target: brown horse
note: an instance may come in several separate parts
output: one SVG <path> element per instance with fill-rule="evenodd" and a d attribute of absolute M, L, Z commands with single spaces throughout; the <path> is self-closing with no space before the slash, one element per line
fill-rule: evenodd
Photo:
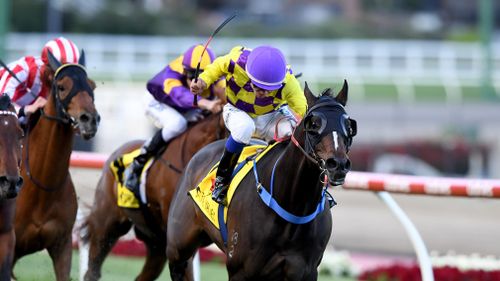
<path fill-rule="evenodd" d="M 79 134 L 85 139 L 89 139 L 95 136 L 100 118 L 94 104 L 94 82 L 89 79 L 83 66 L 85 58 L 83 51 L 78 64 L 62 64 L 49 52 L 49 61 L 51 69 L 56 70 L 52 79 L 51 92 L 43 111 L 31 115 L 28 124 L 27 133 L 24 144 L 22 174 L 26 181 L 17 199 L 17 209 L 15 217 L 16 244 L 14 262 L 26 255 L 46 249 L 51 257 L 57 280 L 69 280 L 70 275 L 72 252 L 72 229 L 76 218 L 77 208 L 77 201 L 75 189 L 69 171 L 70 156 L 72 149 L 74 135 Z"/>
<path fill-rule="evenodd" d="M 8 95 L 5 94 L 0 97 L 0 197 L 0 280 L 9 280 L 14 255 L 15 235 L 13 225 L 15 209 L 15 199 L 22 185 L 23 181 L 22 177 L 20 176 L 19 165 L 21 161 L 21 141 L 23 136 L 23 132 L 19 124 L 16 112 Z"/>
<path fill-rule="evenodd" d="M 313 96 L 306 85 L 305 94 L 308 101 L 309 109 L 304 118 L 298 125 L 291 140 L 279 143 L 258 162 L 253 164 L 254 171 L 247 174 L 240 183 L 228 208 L 227 217 L 227 232 L 221 232 L 209 221 L 187 193 L 197 185 L 221 156 L 224 146 L 223 140 L 207 146 L 194 156 L 188 165 L 180 181 L 170 209 L 167 231 L 167 254 L 172 280 L 193 280 L 192 267 L 192 258 L 198 248 L 214 243 L 225 252 L 229 280 L 317 280 L 317 270 L 330 236 L 332 224 L 331 216 L 325 199 L 327 183 L 334 185 L 342 184 L 350 168 L 350 164 L 347 153 L 356 130 L 356 122 L 347 116 L 344 107 L 347 101 L 347 82 L 336 97 L 332 97 L 328 88 L 319 99 Z"/>
<path fill-rule="evenodd" d="M 81 228 L 83 247 L 89 247 L 88 266 L 84 280 L 98 280 L 101 276 L 101 269 L 105 258 L 120 237 L 126 234 L 133 226 L 138 239 L 144 242 L 147 248 L 146 262 L 136 280 L 154 280 L 161 274 L 166 262 L 166 239 L 165 235 L 169 208 L 176 185 L 183 169 L 194 154 L 201 148 L 211 142 L 225 137 L 225 130 L 221 113 L 210 115 L 203 120 L 190 127 L 187 131 L 171 141 L 165 150 L 157 158 L 149 170 L 146 182 L 147 205 L 142 204 L 139 209 L 122 208 L 117 205 L 117 183 L 108 165 L 119 156 L 139 148 L 143 142 L 137 141 L 125 143 L 112 154 L 105 165 L 95 193 L 94 203 L 90 213 L 86 218 Z"/>

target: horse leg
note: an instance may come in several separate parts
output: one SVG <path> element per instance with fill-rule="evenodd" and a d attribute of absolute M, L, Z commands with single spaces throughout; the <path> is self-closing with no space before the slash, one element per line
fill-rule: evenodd
<path fill-rule="evenodd" d="M 136 228 L 136 237 L 140 240 L 145 244 L 147 250 L 145 263 L 140 273 L 136 279 L 136 281 L 144 281 L 155 280 L 162 272 L 165 266 L 167 258 L 165 250 L 166 246 L 165 236 L 163 235 L 158 239 L 147 237 L 143 234 Z"/>
<path fill-rule="evenodd" d="M 183 210 L 174 208 L 170 213 L 167 230 L 167 257 L 169 264 L 170 274 L 172 281 L 189 281 L 194 280 L 193 275 L 192 260 L 203 238 L 202 232 L 194 222 L 195 218 L 193 206 L 191 205 Z M 176 198 L 180 201 L 186 200 L 184 198 Z M 178 204 L 180 202 L 176 202 L 173 204 Z M 190 200 L 187 196 L 186 199 Z"/>
<path fill-rule="evenodd" d="M 50 246 L 47 250 L 53 262 L 53 265 L 57 281 L 65 281 L 70 280 L 70 275 L 72 255 L 72 238 L 71 233 L 58 237 L 56 244 Z"/>
<path fill-rule="evenodd" d="M 89 247 L 88 269 L 84 276 L 84 280 L 87 281 L 98 280 L 101 276 L 101 270 L 105 259 L 120 237 L 126 234 L 132 228 L 132 223 L 125 218 L 122 220 L 114 215 L 113 212 L 109 212 L 109 207 L 107 216 L 89 214 L 87 224 L 86 232 L 87 237 L 84 243 L 88 245 Z M 106 218 L 103 221 L 102 218 Z"/>
<path fill-rule="evenodd" d="M 192 257 L 187 260 L 177 261 L 170 261 L 169 259 L 169 264 L 170 274 L 172 281 L 192 281 L 194 280 L 193 273 L 193 257 Z"/>
<path fill-rule="evenodd" d="M 9 280 L 11 274 L 13 259 L 14 247 L 15 239 L 15 235 L 13 231 L 8 232 L 0 234 L 0 280 Z"/>

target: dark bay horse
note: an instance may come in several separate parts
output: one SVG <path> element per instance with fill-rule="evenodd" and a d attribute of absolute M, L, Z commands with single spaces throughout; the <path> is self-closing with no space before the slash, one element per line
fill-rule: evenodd
<path fill-rule="evenodd" d="M 0 97 L 0 280 L 10 280 L 11 271 L 14 254 L 15 236 L 13 223 L 15 211 L 16 197 L 24 181 L 20 175 L 19 167 L 21 160 L 21 144 L 23 132 L 19 124 L 16 112 L 8 95 L 5 94 Z"/>
<path fill-rule="evenodd" d="M 83 51 L 78 64 L 62 64 L 49 52 L 49 60 L 50 66 L 55 72 L 52 78 L 51 92 L 43 110 L 31 115 L 29 119 L 25 141 L 24 139 L 22 174 L 25 179 L 24 185 L 17 199 L 17 209 L 15 217 L 16 244 L 14 262 L 26 255 L 46 249 L 51 257 L 57 281 L 69 280 L 70 276 L 72 253 L 72 231 L 77 211 L 77 201 L 75 189 L 69 171 L 70 156 L 72 149 L 74 135 L 79 134 L 85 139 L 89 139 L 95 136 L 100 118 L 94 104 L 94 93 L 95 83 L 88 78 L 84 65 L 85 57 Z"/>
<path fill-rule="evenodd" d="M 127 233 L 133 226 L 138 239 L 144 242 L 147 248 L 146 260 L 141 272 L 135 280 L 155 280 L 162 272 L 166 262 L 166 227 L 169 207 L 178 181 L 182 171 L 194 154 L 200 149 L 211 142 L 225 137 L 225 129 L 221 113 L 210 115 L 198 123 L 192 126 L 185 132 L 171 141 L 164 152 L 159 155 L 149 170 L 146 181 L 147 205 L 143 205 L 138 209 L 122 208 L 117 205 L 117 183 L 110 169 L 110 163 L 119 156 L 139 148 L 143 142 L 135 141 L 126 143 L 119 148 L 110 156 L 105 165 L 95 193 L 94 202 L 90 213 L 86 218 L 81 228 L 83 247 L 89 247 L 88 265 L 84 280 L 98 280 L 101 276 L 101 270 L 104 260 L 119 238 Z"/>
<path fill-rule="evenodd" d="M 193 280 L 192 267 L 192 258 L 199 247 L 206 246 L 213 242 L 226 254 L 226 263 L 229 279 L 233 281 L 246 280 L 317 280 L 317 270 L 330 237 L 332 225 L 331 215 L 325 199 L 325 190 L 328 184 L 339 185 L 343 183 L 346 175 L 350 168 L 350 162 L 347 154 L 353 137 L 356 133 L 356 122 L 348 117 L 344 108 L 347 101 L 347 84 L 345 81 L 343 87 L 336 97 L 331 96 L 331 90 L 325 90 L 320 98 L 314 97 L 306 85 L 305 92 L 309 108 L 305 116 L 298 125 L 291 140 L 279 143 L 256 163 L 254 167 L 259 179 L 253 172 L 248 173 L 241 182 L 228 208 L 227 217 L 227 244 L 223 241 L 221 233 L 207 218 L 188 195 L 187 191 L 194 188 L 220 158 L 224 147 L 224 141 L 212 143 L 195 155 L 189 163 L 180 181 L 170 209 L 167 231 L 167 255 L 172 280 Z M 264 189 L 275 200 L 272 209 L 259 197 L 265 194 Z"/>

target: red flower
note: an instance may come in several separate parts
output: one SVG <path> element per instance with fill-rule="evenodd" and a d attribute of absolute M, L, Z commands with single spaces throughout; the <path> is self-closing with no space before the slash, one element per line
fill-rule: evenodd
<path fill-rule="evenodd" d="M 391 266 L 380 267 L 375 269 L 364 272 L 358 277 L 358 280 L 367 281 L 421 281 L 421 275 L 420 268 L 416 265 L 411 266 L 395 264 Z M 500 281 L 500 270 L 491 271 L 477 270 L 473 270 L 461 271 L 454 267 L 447 266 L 445 267 L 433 268 L 433 272 L 435 281 Z"/>

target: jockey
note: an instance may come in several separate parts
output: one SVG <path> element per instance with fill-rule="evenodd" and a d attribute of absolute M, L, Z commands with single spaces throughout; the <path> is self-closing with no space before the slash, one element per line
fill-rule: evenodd
<path fill-rule="evenodd" d="M 50 93 L 54 70 L 49 66 L 48 55 L 48 50 L 63 64 L 72 63 L 77 64 L 80 56 L 79 48 L 71 41 L 63 37 L 60 37 L 55 39 L 48 41 L 42 49 L 41 57 L 27 56 L 21 58 L 7 65 L 8 69 L 0 68 L 0 93 L 5 93 L 9 95 L 11 99 L 18 109 L 18 114 L 21 119 L 41 108 L 46 104 L 46 96 Z"/>
<path fill-rule="evenodd" d="M 219 164 L 211 198 L 220 204 L 226 204 L 225 198 L 234 168 L 244 146 L 248 145 L 252 136 L 258 137 L 268 141 L 272 139 L 276 129 L 280 136 L 290 136 L 293 132 L 293 127 L 297 121 L 292 118 L 286 118 L 286 122 L 280 122 L 283 118 L 293 116 L 289 109 L 302 118 L 307 108 L 307 103 L 302 88 L 287 64 L 284 56 L 280 50 L 270 46 L 261 46 L 252 50 L 239 46 L 232 48 L 229 54 L 218 58 L 211 64 L 207 66 L 205 70 L 199 77 L 197 83 L 191 82 L 191 92 L 200 93 L 215 81 L 222 75 L 226 76 L 227 86 L 225 91 L 228 102 L 223 109 L 223 117 L 226 126 L 231 133 L 226 143 L 224 152 Z"/>
<path fill-rule="evenodd" d="M 140 155 L 137 156 L 129 167 L 125 170 L 125 186 L 137 196 L 139 193 L 140 175 L 148 159 L 154 156 L 162 150 L 167 144 L 172 139 L 184 132 L 187 128 L 188 121 L 195 122 L 201 119 L 201 110 L 207 110 L 214 113 L 221 111 L 221 100 L 213 98 L 216 96 L 223 96 L 224 87 L 225 85 L 224 80 L 220 80 L 210 88 L 204 91 L 201 95 L 196 97 L 198 101 L 198 109 L 193 104 L 194 96 L 189 89 L 189 85 L 194 77 L 198 62 L 200 62 L 200 72 L 216 58 L 212 50 L 207 49 L 201 57 L 204 48 L 203 45 L 194 45 L 187 50 L 184 54 L 176 58 L 161 71 L 148 81 L 147 85 L 147 89 L 151 95 L 151 99 L 146 110 L 147 116 L 151 118 L 157 127 L 161 127 L 152 138 L 145 142 L 141 149 Z"/>

